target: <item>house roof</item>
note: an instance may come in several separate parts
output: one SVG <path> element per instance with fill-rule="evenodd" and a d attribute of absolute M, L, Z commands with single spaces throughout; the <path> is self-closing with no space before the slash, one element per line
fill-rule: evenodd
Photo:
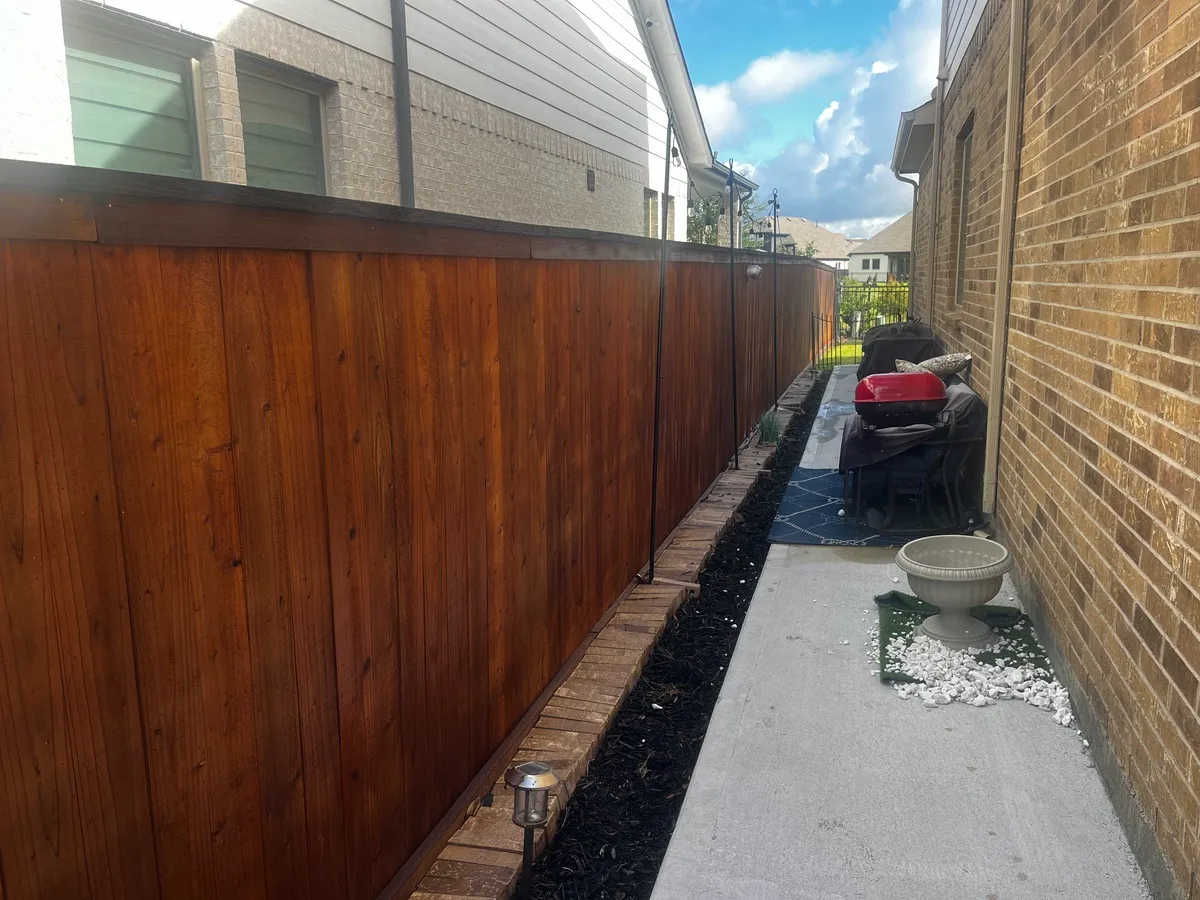
<path fill-rule="evenodd" d="M 886 253 L 902 253 L 911 251 L 911 227 L 912 213 L 907 213 L 853 249 L 851 254 Z"/>
<path fill-rule="evenodd" d="M 855 248 L 857 242 L 839 233 L 831 231 L 803 217 L 779 216 L 779 233 L 789 236 L 780 243 L 792 242 L 796 245 L 797 251 L 803 250 L 810 242 L 816 246 L 816 259 L 829 260 L 846 259 L 851 250 Z M 773 224 L 770 220 L 764 220 L 760 223 L 765 234 L 771 232 Z"/>
<path fill-rule="evenodd" d="M 674 128 L 694 190 L 702 198 L 723 192 L 728 185 L 729 168 L 715 159 L 708 138 L 667 0 L 632 0 L 646 47 L 675 124 Z M 735 171 L 733 180 L 741 192 L 753 191 L 759 185 Z"/>
<path fill-rule="evenodd" d="M 892 159 L 892 170 L 897 174 L 911 174 L 919 172 L 933 144 L 935 111 L 935 102 L 931 100 L 914 109 L 902 112 Z"/>

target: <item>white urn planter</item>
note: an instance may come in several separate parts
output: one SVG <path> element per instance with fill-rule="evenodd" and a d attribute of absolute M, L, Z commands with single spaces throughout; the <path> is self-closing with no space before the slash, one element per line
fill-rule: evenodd
<path fill-rule="evenodd" d="M 1012 568 L 1013 560 L 1007 548 L 987 538 L 959 535 L 937 535 L 912 541 L 902 547 L 896 557 L 897 565 L 906 572 L 910 588 L 917 597 L 939 609 L 939 614 L 928 617 L 917 631 L 954 649 L 987 647 L 997 638 L 990 626 L 970 615 L 970 610 L 992 600 L 1001 588 L 1004 574 Z"/>

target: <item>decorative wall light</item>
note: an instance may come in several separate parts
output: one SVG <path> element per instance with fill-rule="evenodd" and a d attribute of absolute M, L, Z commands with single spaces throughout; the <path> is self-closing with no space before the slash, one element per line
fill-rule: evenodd
<path fill-rule="evenodd" d="M 746 272 L 748 278 L 752 280 L 757 280 L 761 275 L 763 271 L 762 266 L 756 264 L 752 264 L 747 267 Z"/>
<path fill-rule="evenodd" d="M 560 780 L 550 765 L 539 761 L 528 761 L 510 768 L 505 775 L 505 782 L 514 792 L 513 822 L 524 830 L 523 862 L 521 879 L 520 896 L 526 898 L 530 897 L 535 829 L 546 825 L 548 821 L 550 792 L 559 784 Z"/>

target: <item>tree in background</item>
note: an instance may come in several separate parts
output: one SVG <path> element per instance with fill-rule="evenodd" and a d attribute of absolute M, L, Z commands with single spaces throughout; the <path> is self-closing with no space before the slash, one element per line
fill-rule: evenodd
<path fill-rule="evenodd" d="M 809 241 L 802 251 L 798 253 L 799 256 L 807 258 L 815 258 L 817 254 L 818 249 L 814 241 Z"/>
<path fill-rule="evenodd" d="M 723 244 L 719 228 L 725 197 L 718 194 L 702 200 L 694 202 L 689 214 L 687 226 L 687 237 L 689 242 L 716 246 Z M 761 236 L 751 234 L 754 224 L 764 219 L 769 203 L 755 192 L 743 204 L 742 216 L 740 217 L 741 247 L 748 249 L 759 249 L 764 245 Z"/>

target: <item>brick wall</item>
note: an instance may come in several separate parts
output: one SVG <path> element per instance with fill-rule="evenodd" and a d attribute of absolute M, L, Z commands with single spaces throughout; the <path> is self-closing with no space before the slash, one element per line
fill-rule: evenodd
<path fill-rule="evenodd" d="M 537 123 L 505 111 L 413 72 L 411 86 L 415 198 L 420 208 L 555 226 L 566 226 L 641 235 L 644 229 L 644 191 L 647 179 L 645 168 Z M 595 171 L 595 191 L 587 190 L 587 169 Z"/>
<path fill-rule="evenodd" d="M 322 92 L 326 119 L 328 191 L 333 196 L 395 204 L 400 201 L 391 64 L 365 52 L 248 5 L 216 37 L 214 60 L 202 59 L 205 111 L 214 179 L 244 184 L 245 168 L 233 51 L 245 51 L 314 75 L 332 84 Z M 221 91 L 214 88 L 220 79 Z"/>
<path fill-rule="evenodd" d="M 1000 511 L 1028 579 L 1043 599 L 1046 615 L 1076 673 L 1083 677 L 1126 778 L 1180 883 L 1188 886 L 1200 865 L 1200 734 L 1196 673 L 1200 671 L 1200 519 L 1197 512 L 1200 327 L 1200 183 L 1200 8 L 1194 1 L 1110 2 L 1098 10 L 1093 4 L 1039 8 L 1031 15 L 1025 122 L 1010 324 L 1009 385 L 1003 430 Z"/>
<path fill-rule="evenodd" d="M 1195 0 L 1031 2 L 998 492 L 998 524 L 1015 554 L 1025 595 L 1069 667 L 1105 755 L 1119 763 L 1108 783 L 1133 835 L 1150 834 L 1174 874 L 1159 883 L 1165 896 L 1200 897 L 1200 510 L 1200 7 Z M 947 145 L 936 246 L 931 251 L 933 190 L 924 191 L 918 206 L 918 254 L 937 265 L 934 323 L 952 346 L 970 350 L 982 360 L 974 384 L 986 386 L 994 280 L 1009 14 L 1005 5 L 977 50 L 972 69 L 956 78 L 946 112 Z M 975 115 L 978 195 L 969 198 L 966 294 L 958 328 L 954 328 L 954 133 L 972 110 Z"/>
<path fill-rule="evenodd" d="M 918 308 L 929 309 L 927 301 L 932 264 L 934 284 L 932 325 L 950 350 L 970 352 L 974 356 L 973 384 L 980 389 L 987 384 L 991 365 L 991 336 L 996 280 L 996 262 L 1003 157 L 1008 55 L 1007 4 L 992 0 L 980 26 L 985 29 L 998 11 L 1003 10 L 1000 26 L 978 33 L 983 38 L 972 43 L 947 93 L 942 134 L 942 160 L 939 197 L 935 199 L 932 177 L 927 190 L 922 191 L 918 211 L 918 271 Z M 967 194 L 963 256 L 961 303 L 957 302 L 961 181 L 963 158 L 960 136 L 970 120 L 972 124 L 970 188 Z M 935 201 L 938 206 L 937 240 L 932 249 L 928 232 Z"/>

